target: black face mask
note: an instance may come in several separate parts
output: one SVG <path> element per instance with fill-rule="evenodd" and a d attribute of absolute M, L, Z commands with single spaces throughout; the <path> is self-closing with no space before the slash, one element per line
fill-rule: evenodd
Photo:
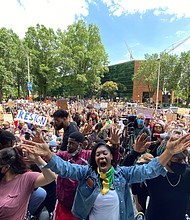
<path fill-rule="evenodd" d="M 180 175 L 184 173 L 186 169 L 187 165 L 188 164 L 184 164 L 173 162 L 171 162 L 170 166 L 169 166 L 175 174 Z"/>

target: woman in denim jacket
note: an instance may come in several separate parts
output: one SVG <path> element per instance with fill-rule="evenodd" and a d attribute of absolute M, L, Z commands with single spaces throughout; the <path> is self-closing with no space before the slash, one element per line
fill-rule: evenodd
<path fill-rule="evenodd" d="M 166 169 L 164 168 L 173 155 L 182 151 L 190 145 L 190 133 L 174 141 L 172 138 L 168 141 L 166 150 L 161 155 L 150 162 L 141 166 L 122 167 L 116 166 L 112 163 L 113 159 L 112 151 L 109 146 L 106 145 L 101 142 L 96 144 L 92 151 L 89 163 L 89 165 L 83 166 L 85 165 L 72 164 L 62 159 L 51 152 L 47 144 L 43 143 L 38 143 L 27 141 L 21 146 L 26 150 L 34 154 L 45 157 L 48 163 L 44 168 L 49 168 L 63 178 L 72 178 L 80 182 L 76 193 L 72 211 L 74 215 L 77 219 L 102 220 L 134 220 L 134 214 L 130 191 L 128 185 L 133 183 L 142 182 L 147 179 L 155 178 L 160 175 L 166 175 Z M 139 142 L 143 143 L 144 138 L 144 134 L 143 134 L 137 138 L 137 145 Z"/>

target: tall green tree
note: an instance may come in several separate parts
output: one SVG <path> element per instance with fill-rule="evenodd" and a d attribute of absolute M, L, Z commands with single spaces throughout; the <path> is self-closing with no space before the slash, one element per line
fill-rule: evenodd
<path fill-rule="evenodd" d="M 11 47 L 13 51 L 14 61 L 13 70 L 12 68 L 14 83 L 15 88 L 17 88 L 17 96 L 20 97 L 22 96 L 25 97 L 28 95 L 27 85 L 29 68 L 29 58 L 28 49 L 26 45 L 24 45 L 23 40 L 20 39 L 19 36 L 12 31 L 11 32 L 10 34 L 12 46 Z"/>
<path fill-rule="evenodd" d="M 180 73 L 180 78 L 178 78 L 178 84 L 182 93 L 186 98 L 186 107 L 188 107 L 190 103 L 190 51 L 186 52 L 182 52 L 180 57 L 179 64 L 176 68 L 176 71 Z"/>
<path fill-rule="evenodd" d="M 13 31 L 5 28 L 1 28 L 0 31 L 0 102 L 5 94 L 7 96 L 12 95 L 16 95 L 15 92 L 15 82 L 18 86 L 15 76 L 20 71 L 19 66 L 19 58 L 17 54 L 18 49 L 13 37 L 15 37 L 19 39 L 17 35 L 13 33 Z"/>
<path fill-rule="evenodd" d="M 79 21 L 69 26 L 67 30 L 64 33 L 64 37 L 62 37 L 64 44 L 63 49 L 67 49 L 66 52 L 61 52 L 66 55 L 64 58 L 64 63 L 66 68 L 63 73 L 66 75 L 75 75 L 75 77 L 71 77 L 70 82 L 73 86 L 72 91 L 79 95 L 83 95 L 87 94 L 91 96 L 98 91 L 101 81 L 101 77 L 103 77 L 104 73 L 108 71 L 108 56 L 105 51 L 104 47 L 101 41 L 101 37 L 100 36 L 98 26 L 91 24 L 87 27 L 83 20 L 79 20 Z"/>
<path fill-rule="evenodd" d="M 41 97 L 45 97 L 48 93 L 51 93 L 51 90 L 55 88 L 59 83 L 60 82 L 56 80 L 58 72 L 58 67 L 57 56 L 58 58 L 57 49 L 56 38 L 57 38 L 52 28 L 47 29 L 44 25 L 42 25 L 36 24 L 38 25 L 34 28 L 35 27 L 30 27 L 26 33 L 24 41 L 25 45 L 29 48 L 29 52 L 31 67 L 30 65 L 31 72 L 31 76 L 33 83 L 34 90 L 38 91 L 38 95 Z"/>
<path fill-rule="evenodd" d="M 138 84 L 139 83 L 142 84 L 142 83 L 148 87 L 149 93 L 149 97 L 151 98 L 151 96 L 150 94 L 152 94 L 156 91 L 157 87 L 158 68 L 159 66 L 159 58 L 158 54 L 153 54 L 151 55 L 145 54 L 145 58 L 146 60 L 140 62 L 140 66 L 138 70 L 137 74 L 134 75 L 133 80 L 136 80 Z"/>
<path fill-rule="evenodd" d="M 156 54 L 150 55 L 146 54 L 145 57 L 146 60 L 141 62 L 137 73 L 134 77 L 133 80 L 135 80 L 140 83 L 143 83 L 148 86 L 149 92 L 150 94 L 154 94 L 156 92 L 158 84 L 158 76 L 159 78 L 159 90 L 166 91 L 166 90 L 171 92 L 171 90 L 175 90 L 177 86 L 180 75 L 179 71 L 176 69 L 178 66 L 178 60 L 179 62 L 177 55 L 172 55 L 165 53 L 159 54 L 161 55 Z"/>

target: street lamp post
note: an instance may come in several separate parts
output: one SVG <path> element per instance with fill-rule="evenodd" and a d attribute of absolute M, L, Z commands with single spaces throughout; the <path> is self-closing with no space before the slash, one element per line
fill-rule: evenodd
<path fill-rule="evenodd" d="M 26 51 L 27 61 L 27 65 L 28 79 L 27 88 L 28 86 L 28 98 L 30 99 L 31 96 L 32 84 L 30 81 L 30 60 L 29 55 Z"/>
<path fill-rule="evenodd" d="M 30 64 L 29 55 L 27 53 L 27 63 L 28 77 L 28 82 L 30 82 Z"/>
<path fill-rule="evenodd" d="M 159 64 L 158 69 L 158 73 L 157 82 L 157 86 L 156 99 L 156 111 L 158 109 L 159 95 L 159 89 L 160 85 L 159 87 L 160 79 L 160 69 L 161 63 L 161 59 L 162 58 L 158 59 L 159 63 L 158 66 Z"/>

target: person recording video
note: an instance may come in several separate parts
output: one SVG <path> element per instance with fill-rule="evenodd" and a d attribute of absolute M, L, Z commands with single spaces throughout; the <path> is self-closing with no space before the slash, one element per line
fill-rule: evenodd
<path fill-rule="evenodd" d="M 146 116 L 142 113 L 138 113 L 137 115 L 131 115 L 125 116 L 127 117 L 123 120 L 124 128 L 122 133 L 121 144 L 122 148 L 124 149 L 125 153 L 126 154 L 132 150 L 133 149 L 133 145 L 138 135 L 140 135 L 144 133 L 148 136 L 152 135 L 151 134 L 150 130 L 144 125 L 145 117 Z"/>

